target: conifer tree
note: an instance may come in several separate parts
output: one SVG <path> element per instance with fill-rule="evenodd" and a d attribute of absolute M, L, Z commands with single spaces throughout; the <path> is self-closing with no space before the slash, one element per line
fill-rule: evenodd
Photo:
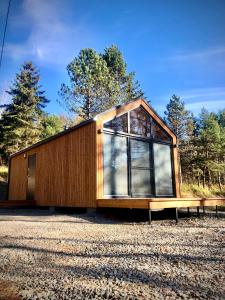
<path fill-rule="evenodd" d="M 183 101 L 181 101 L 180 97 L 174 94 L 171 98 L 169 103 L 166 107 L 166 111 L 164 112 L 166 117 L 165 120 L 166 122 L 171 128 L 177 136 L 179 141 L 182 141 L 188 139 L 193 132 L 193 116 L 189 111 L 185 109 L 185 105 Z"/>
<path fill-rule="evenodd" d="M 195 121 L 193 115 L 189 111 L 185 109 L 185 103 L 179 99 L 181 98 L 174 94 L 171 98 L 169 103 L 166 107 L 165 116 L 165 122 L 169 125 L 176 135 L 178 139 L 178 145 L 179 153 L 181 168 L 181 172 L 180 176 L 182 180 L 186 178 L 190 178 L 190 176 L 193 172 L 192 166 L 191 162 L 193 158 L 193 136 L 195 125 Z"/>
<path fill-rule="evenodd" d="M 41 120 L 42 120 L 43 109 L 48 101 L 44 95 L 44 91 L 41 90 L 41 86 L 39 85 L 40 77 L 39 73 L 33 65 L 32 62 L 25 62 L 22 66 L 20 72 L 16 76 L 15 81 L 7 92 L 12 96 L 12 101 L 9 105 L 4 105 L 4 110 L 0 121 L 1 141 L 1 152 L 5 160 L 11 154 L 36 142 L 40 139 L 42 128 Z"/>
<path fill-rule="evenodd" d="M 75 113 L 82 119 L 88 119 L 95 116 L 98 113 L 139 96 L 143 96 L 143 92 L 140 90 L 138 82 L 134 82 L 134 73 L 126 73 L 126 66 L 121 53 L 116 46 L 112 46 L 111 48 L 106 48 L 104 54 L 99 54 L 92 49 L 82 49 L 78 55 L 67 67 L 68 74 L 70 79 L 70 86 L 63 84 L 59 93 L 61 99 L 58 101 L 70 112 Z"/>
<path fill-rule="evenodd" d="M 215 113 L 209 113 L 207 110 L 203 109 L 200 115 L 199 122 L 200 129 L 198 137 L 195 142 L 197 145 L 196 149 L 197 155 L 197 159 L 199 167 L 202 171 L 203 186 L 210 186 L 214 183 L 219 184 L 220 189 L 222 189 L 221 180 L 225 172 L 225 128 L 219 122 L 220 112 L 217 116 Z"/>

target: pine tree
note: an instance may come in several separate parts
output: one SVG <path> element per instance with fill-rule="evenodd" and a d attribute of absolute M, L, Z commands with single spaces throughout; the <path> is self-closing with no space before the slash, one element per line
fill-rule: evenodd
<path fill-rule="evenodd" d="M 181 98 L 176 95 L 173 95 L 170 100 L 169 104 L 166 106 L 165 117 L 165 122 L 169 125 L 176 135 L 178 139 L 178 147 L 180 160 L 181 170 L 182 176 L 180 176 L 182 180 L 192 177 L 193 171 L 193 162 L 192 164 L 193 156 L 193 137 L 195 126 L 195 121 L 192 113 L 185 109 L 185 103 L 179 99 Z"/>
<path fill-rule="evenodd" d="M 192 135 L 193 129 L 193 116 L 190 112 L 185 109 L 185 103 L 179 99 L 181 98 L 174 94 L 171 98 L 169 103 L 166 107 L 166 111 L 164 112 L 166 117 L 165 120 L 168 125 L 169 125 L 176 135 L 179 141 L 182 141 L 188 139 L 190 135 L 190 132 Z"/>
<path fill-rule="evenodd" d="M 31 62 L 25 62 L 22 66 L 20 72 L 16 76 L 14 83 L 7 92 L 11 95 L 13 101 L 9 104 L 4 106 L 5 109 L 0 120 L 1 140 L 1 152 L 5 160 L 11 154 L 36 142 L 40 139 L 42 128 L 41 120 L 42 120 L 43 109 L 48 102 L 39 84 L 40 78 L 39 72 L 36 69 Z"/>
<path fill-rule="evenodd" d="M 207 185 L 210 186 L 214 183 L 219 183 L 220 189 L 222 188 L 221 181 L 221 175 L 225 173 L 225 131 L 223 126 L 219 122 L 218 118 L 219 114 L 217 115 L 214 113 L 208 113 L 208 110 L 203 109 L 200 115 L 199 121 L 200 127 L 199 135 L 197 141 L 197 155 L 200 169 L 202 170 L 203 186 Z"/>
<path fill-rule="evenodd" d="M 109 48 L 106 48 L 104 54 L 99 54 L 92 49 L 82 49 L 79 54 L 67 67 L 68 74 L 70 79 L 70 86 L 63 84 L 59 93 L 61 99 L 58 101 L 70 112 L 77 114 L 80 119 L 88 119 L 95 116 L 98 113 L 139 96 L 143 95 L 139 88 L 139 84 L 134 81 L 134 73 L 130 73 L 126 74 L 126 66 L 121 53 L 115 45 Z"/>
<path fill-rule="evenodd" d="M 66 122 L 67 120 L 62 116 L 58 116 L 54 114 L 51 115 L 47 114 L 43 116 L 42 124 L 43 126 L 42 134 L 42 138 L 47 138 L 58 133 L 62 131 L 66 128 Z"/>
<path fill-rule="evenodd" d="M 106 62 L 109 69 L 110 73 L 116 80 L 120 85 L 120 92 L 122 95 L 124 103 L 132 99 L 137 98 L 143 97 L 144 95 L 143 91 L 140 89 L 140 85 L 138 81 L 135 81 L 135 73 L 131 72 L 127 74 L 127 66 L 124 60 L 121 52 L 118 48 L 117 46 L 113 45 L 110 47 L 105 49 L 103 54 L 102 55 L 103 58 Z"/>

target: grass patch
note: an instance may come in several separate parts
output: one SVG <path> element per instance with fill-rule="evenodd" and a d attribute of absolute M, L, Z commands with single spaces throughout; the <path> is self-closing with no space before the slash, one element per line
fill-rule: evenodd
<path fill-rule="evenodd" d="M 0 166 L 0 180 L 5 180 L 6 181 L 7 180 L 8 172 L 8 167 L 6 166 Z"/>
<path fill-rule="evenodd" d="M 213 186 L 209 188 L 209 187 L 198 186 L 197 184 L 187 184 L 185 183 L 181 185 L 181 197 L 197 197 L 208 198 L 221 197 L 225 197 L 225 187 L 224 185 L 221 192 L 219 188 L 217 185 L 213 185 Z"/>
<path fill-rule="evenodd" d="M 0 166 L 0 200 L 4 200 L 6 199 L 7 189 L 7 183 L 8 171 L 8 167 L 6 166 Z"/>

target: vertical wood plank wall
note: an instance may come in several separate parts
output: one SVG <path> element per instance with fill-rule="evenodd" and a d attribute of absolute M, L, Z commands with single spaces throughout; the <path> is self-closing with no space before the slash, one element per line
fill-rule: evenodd
<path fill-rule="evenodd" d="M 26 158 L 24 158 L 24 152 L 11 158 L 9 196 L 9 200 L 26 200 L 27 176 L 27 163 L 28 155 L 36 153 L 36 175 L 35 198 L 37 205 L 44 206 L 90 207 L 96 207 L 97 204 L 96 199 L 96 126 L 95 122 L 91 122 L 68 133 L 50 141 L 31 149 L 26 152 Z"/>
<path fill-rule="evenodd" d="M 21 155 L 16 156 L 11 159 L 10 170 L 9 189 L 9 193 L 8 198 L 11 200 L 15 200 L 13 199 L 20 200 L 26 200 L 27 182 L 27 161 L 24 157 L 23 154 L 19 154 Z"/>

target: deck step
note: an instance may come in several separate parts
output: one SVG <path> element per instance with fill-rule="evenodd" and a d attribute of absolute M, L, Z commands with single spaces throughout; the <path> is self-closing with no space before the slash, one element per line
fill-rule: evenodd
<path fill-rule="evenodd" d="M 225 198 L 176 198 L 171 198 L 125 198 L 97 199 L 98 207 L 104 207 L 125 208 L 148 209 L 155 209 L 176 208 L 189 207 L 212 206 L 225 206 Z"/>
<path fill-rule="evenodd" d="M 31 207 L 35 206 L 35 201 L 19 200 L 2 200 L 4 201 L 0 201 L 0 208 L 9 208 L 18 207 L 16 208 L 23 207 Z"/>

